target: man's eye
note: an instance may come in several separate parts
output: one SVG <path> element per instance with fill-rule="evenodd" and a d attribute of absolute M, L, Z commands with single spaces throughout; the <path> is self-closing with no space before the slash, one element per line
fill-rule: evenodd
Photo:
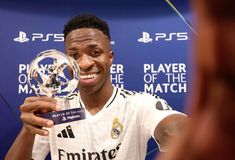
<path fill-rule="evenodd" d="M 91 55 L 94 56 L 98 56 L 102 53 L 99 51 L 95 50 L 91 52 Z"/>
<path fill-rule="evenodd" d="M 74 53 L 72 53 L 68 55 L 70 56 L 76 60 L 78 59 L 78 54 Z"/>

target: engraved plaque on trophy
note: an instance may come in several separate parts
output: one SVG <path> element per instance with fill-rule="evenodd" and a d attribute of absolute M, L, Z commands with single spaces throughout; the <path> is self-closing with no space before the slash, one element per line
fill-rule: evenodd
<path fill-rule="evenodd" d="M 40 114 L 40 116 L 54 121 L 54 124 L 58 124 L 70 122 L 85 119 L 85 112 L 84 108 L 79 107 L 75 106 L 70 106 L 69 97 L 76 91 L 79 80 L 79 68 L 76 62 L 72 57 L 68 56 L 61 52 L 52 48 L 51 50 L 47 50 L 42 52 L 38 54 L 36 58 L 30 63 L 28 75 L 28 81 L 30 86 L 37 96 L 46 96 L 50 97 L 55 98 L 57 102 L 61 107 L 61 111 L 54 111 Z"/>

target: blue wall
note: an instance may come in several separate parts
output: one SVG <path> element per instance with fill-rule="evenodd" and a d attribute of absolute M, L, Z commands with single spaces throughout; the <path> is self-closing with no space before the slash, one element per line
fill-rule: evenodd
<path fill-rule="evenodd" d="M 189 60 L 190 54 L 190 44 L 192 40 L 193 34 L 189 27 L 185 24 L 170 6 L 163 0 L 155 0 L 141 1 L 131 0 L 127 1 L 123 0 L 114 1 L 104 0 L 98 0 L 94 1 L 88 0 L 81 1 L 77 0 L 49 0 L 31 1 L 23 0 L 19 1 L 15 0 L 2 0 L 0 3 L 0 45 L 1 49 L 0 60 L 1 75 L 0 86 L 0 159 L 4 159 L 3 158 L 16 136 L 22 126 L 20 119 L 19 105 L 23 103 L 25 97 L 31 94 L 28 86 L 26 77 L 27 73 L 26 67 L 35 56 L 41 51 L 54 48 L 63 51 L 63 36 L 62 34 L 63 26 L 69 18 L 80 13 L 94 13 L 109 22 L 112 41 L 112 46 L 115 53 L 114 65 L 112 69 L 112 73 L 113 83 L 118 86 L 139 91 L 145 91 L 154 93 L 165 99 L 176 110 L 183 111 L 188 90 L 190 87 L 190 76 L 191 64 Z M 191 16 L 188 3 L 182 0 L 174 0 L 173 3 L 183 16 L 190 20 Z M 147 160 L 152 160 L 158 150 L 156 145 L 151 139 L 148 149 Z"/>

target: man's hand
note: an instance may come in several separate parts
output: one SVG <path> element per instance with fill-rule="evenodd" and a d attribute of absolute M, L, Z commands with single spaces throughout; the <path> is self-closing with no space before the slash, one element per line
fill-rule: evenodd
<path fill-rule="evenodd" d="M 53 121 L 43 118 L 42 119 L 39 115 L 43 113 L 54 111 L 58 111 L 60 106 L 56 105 L 56 100 L 52 98 L 46 97 L 29 97 L 25 99 L 24 103 L 20 106 L 21 114 L 21 119 L 23 123 L 24 128 L 30 133 L 33 134 L 38 134 L 44 136 L 48 135 L 48 130 L 44 129 L 43 127 L 49 128 L 53 126 Z"/>

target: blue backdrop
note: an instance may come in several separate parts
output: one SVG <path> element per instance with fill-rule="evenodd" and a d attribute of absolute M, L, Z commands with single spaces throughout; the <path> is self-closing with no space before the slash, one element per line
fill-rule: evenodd
<path fill-rule="evenodd" d="M 19 1 L 15 0 L 0 0 L 0 45 L 1 49 L 0 60 L 1 75 L 0 84 L 0 158 L 2 160 L 14 140 L 22 125 L 20 119 L 19 106 L 23 103 L 24 98 L 32 94 L 27 83 L 27 68 L 29 63 L 39 52 L 49 49 L 57 49 L 63 51 L 63 27 L 69 18 L 80 13 L 93 13 L 105 19 L 110 25 L 112 45 L 115 55 L 114 64 L 111 69 L 112 81 L 115 85 L 129 89 L 154 93 L 165 99 L 175 110 L 183 111 L 185 104 L 185 100 L 190 84 L 190 76 L 191 64 L 189 60 L 190 52 L 190 44 L 192 40 L 193 33 L 172 8 L 167 4 L 165 0 L 147 0 L 149 1 L 123 0 L 114 1 L 104 0 L 98 0 L 94 1 L 88 0 L 81 1 L 77 0 L 43 0 L 37 1 L 23 0 Z M 171 1 L 187 20 L 192 20 L 188 2 L 181 0 L 173 0 Z M 147 160 L 152 160 L 158 150 L 157 146 L 153 140 L 150 140 L 148 145 Z"/>

